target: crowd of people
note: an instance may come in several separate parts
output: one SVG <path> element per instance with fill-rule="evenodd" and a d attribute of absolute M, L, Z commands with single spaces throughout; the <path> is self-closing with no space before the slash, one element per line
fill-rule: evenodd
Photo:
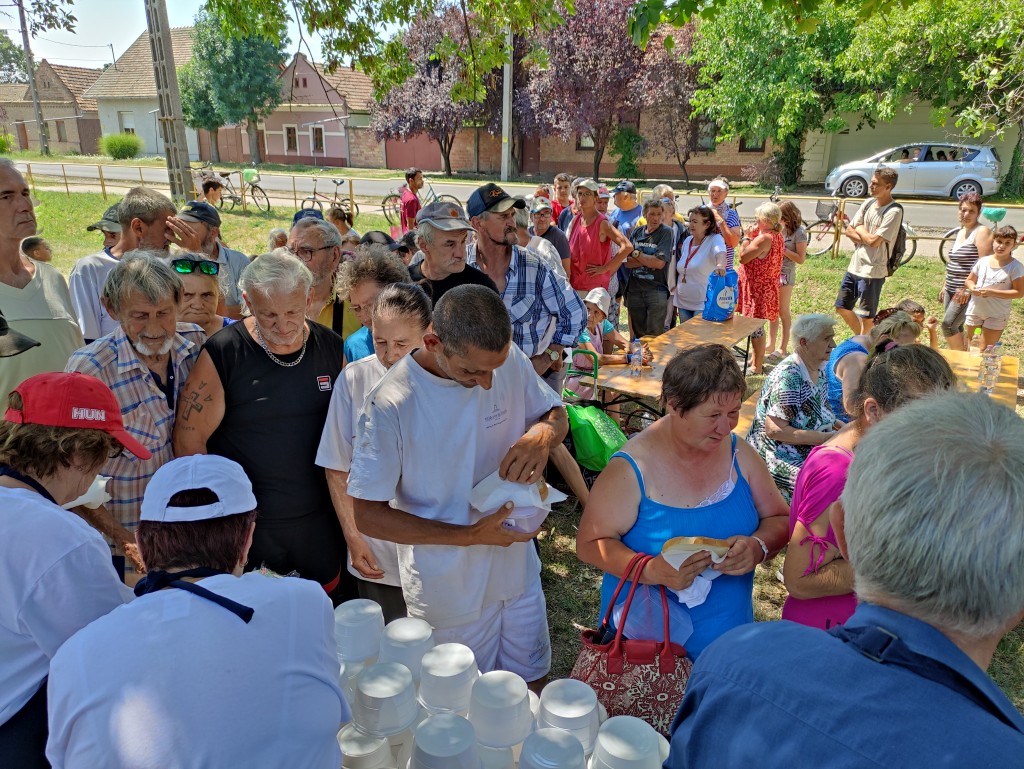
<path fill-rule="evenodd" d="M 895 174 L 882 169 L 846 233 L 856 248 L 834 306 L 856 335 L 836 346 L 833 315 L 790 315 L 790 298 L 807 245 L 798 209 L 790 203 L 761 205 L 744 231 L 721 178 L 709 182 L 709 204 L 677 213 L 674 191 L 661 184 L 642 202 L 630 180 L 609 188 L 561 173 L 527 201 L 492 183 L 475 189 L 465 208 L 443 200 L 420 206 L 421 171 L 409 168 L 401 205 L 406 237 L 356 232 L 347 212 L 297 212 L 290 229 L 268 232 L 268 251 L 251 258 L 226 246 L 213 188 L 180 209 L 156 191 L 135 187 L 88 229 L 104 235 L 102 250 L 78 260 L 67 281 L 39 254 L 32 194 L 14 165 L 0 159 L 0 380 L 6 410 L 0 432 L 0 756 L 12 766 L 339 766 L 336 731 L 351 715 L 339 685 L 331 608 L 355 597 L 376 600 L 388 621 L 409 615 L 429 622 L 436 641 L 469 645 L 481 671 L 512 670 L 539 692 L 551 671 L 551 645 L 537 534 L 506 525 L 512 504 L 482 512 L 468 503 L 474 485 L 495 472 L 508 484 L 534 484 L 554 466 L 582 506 L 576 554 L 603 572 L 602 615 L 634 554 L 652 555 L 637 581 L 664 588 L 687 622 L 685 648 L 697 664 L 676 723 L 667 768 L 756 760 L 789 767 L 811 744 L 842 765 L 887 761 L 893 742 L 874 738 L 909 719 L 924 726 L 897 751 L 902 758 L 984 755 L 993 765 L 1008 765 L 1024 746 L 1024 720 L 983 671 L 1000 637 L 1024 617 L 1024 531 L 1015 517 L 1024 500 L 1024 424 L 987 398 L 956 393 L 956 378 L 937 348 L 940 322 L 911 299 L 879 312 L 884 260 L 900 220 L 890 202 Z M 590 488 L 567 445 L 566 388 L 596 401 L 601 395 L 585 376 L 567 377 L 570 366 L 627 365 L 631 339 L 655 336 L 700 314 L 711 276 L 739 272 L 738 312 L 773 324 L 753 337 L 755 372 L 771 363 L 748 436 L 734 434 L 748 382 L 729 348 L 707 343 L 680 352 L 663 368 L 661 417 L 622 446 Z M 978 231 L 981 201 L 966 197 L 945 286 L 942 331 L 954 348 L 978 329 L 994 345 L 1024 278 L 1012 255 L 1017 233 Z M 785 618 L 805 627 L 752 625 L 754 571 L 784 550 Z M 691 536 L 725 540 L 724 556 L 698 551 L 676 568 L 660 554 L 666 540 Z M 942 722 L 974 726 L 981 745 L 940 754 Z M 831 689 L 847 703 L 842 710 L 821 706 Z M 795 752 L 765 747 L 782 734 Z M 870 661 L 893 650 L 892 666 Z"/>

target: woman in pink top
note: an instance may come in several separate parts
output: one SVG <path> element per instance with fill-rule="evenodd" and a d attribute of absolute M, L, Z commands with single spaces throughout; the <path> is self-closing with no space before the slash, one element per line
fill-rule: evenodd
<path fill-rule="evenodd" d="M 865 432 L 903 403 L 942 389 L 953 388 L 956 378 L 946 360 L 936 351 L 918 344 L 899 346 L 888 340 L 869 359 L 853 401 L 852 421 L 834 437 L 811 451 L 798 475 L 790 509 L 790 537 L 783 569 L 784 580 L 789 593 L 783 607 L 782 618 L 805 625 L 826 629 L 845 622 L 856 608 L 853 568 L 840 554 L 827 510 L 839 501 L 856 446 Z"/>
<path fill-rule="evenodd" d="M 591 179 L 586 179 L 577 186 L 576 197 L 579 213 L 574 219 L 569 229 L 569 245 L 571 258 L 569 280 L 570 284 L 581 296 L 585 296 L 591 289 L 600 288 L 608 289 L 610 278 L 634 249 L 630 241 L 611 224 L 605 215 L 597 211 L 597 195 L 600 187 Z M 619 249 L 615 256 L 611 256 L 611 242 L 618 243 Z"/>

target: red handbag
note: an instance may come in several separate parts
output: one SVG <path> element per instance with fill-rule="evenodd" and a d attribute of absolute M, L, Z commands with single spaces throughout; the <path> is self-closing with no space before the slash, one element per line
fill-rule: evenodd
<path fill-rule="evenodd" d="M 596 692 L 598 700 L 606 709 L 609 716 L 628 715 L 642 719 L 666 736 L 681 703 L 692 668 L 692 662 L 686 658 L 686 649 L 670 641 L 668 603 L 664 586 L 659 586 L 662 601 L 665 637 L 661 640 L 623 639 L 623 630 L 643 569 L 654 557 L 640 553 L 631 560 L 612 597 L 599 630 L 586 629 L 581 634 L 582 648 L 570 676 L 587 684 Z M 627 580 L 632 582 L 613 640 L 607 643 L 599 643 L 609 628 L 613 608 Z"/>

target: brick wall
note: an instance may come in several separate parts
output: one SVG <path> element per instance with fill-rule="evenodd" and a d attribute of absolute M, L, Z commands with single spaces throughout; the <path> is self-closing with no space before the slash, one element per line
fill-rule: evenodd
<path fill-rule="evenodd" d="M 457 136 L 451 152 L 452 171 L 456 173 L 463 172 L 487 174 L 496 174 L 500 172 L 501 162 L 501 139 L 488 133 L 484 129 L 479 129 L 479 168 L 477 167 L 476 144 L 477 129 L 463 129 Z"/>
<path fill-rule="evenodd" d="M 350 163 L 351 167 L 366 168 L 381 168 L 385 166 L 385 160 L 384 143 L 376 140 L 372 131 L 368 128 L 356 127 L 349 127 L 349 147 L 351 154 Z"/>

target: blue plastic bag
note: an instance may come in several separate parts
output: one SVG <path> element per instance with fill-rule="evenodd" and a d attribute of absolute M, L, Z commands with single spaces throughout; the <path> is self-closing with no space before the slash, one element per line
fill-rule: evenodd
<path fill-rule="evenodd" d="M 665 637 L 663 607 L 660 590 L 654 585 L 638 585 L 634 598 L 622 629 L 625 639 L 662 641 Z M 693 624 L 687 608 L 669 594 L 667 601 L 669 612 L 669 637 L 672 642 L 684 647 L 693 632 Z M 625 603 L 619 603 L 613 609 L 612 619 L 617 628 L 620 624 Z"/>
<path fill-rule="evenodd" d="M 704 308 L 702 314 L 702 318 L 709 321 L 722 322 L 729 320 L 734 314 L 737 300 L 738 286 L 738 274 L 733 270 L 727 270 L 724 276 L 713 273 L 709 279 Z"/>

